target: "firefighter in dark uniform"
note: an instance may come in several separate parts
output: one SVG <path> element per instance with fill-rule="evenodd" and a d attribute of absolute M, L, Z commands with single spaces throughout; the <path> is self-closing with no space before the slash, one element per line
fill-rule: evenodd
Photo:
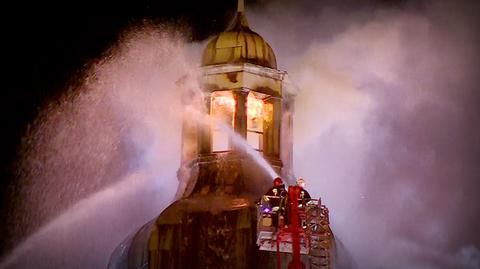
<path fill-rule="evenodd" d="M 271 209 L 272 217 L 272 222 L 273 226 L 277 227 L 279 223 L 278 220 L 281 217 L 283 217 L 285 208 L 285 199 L 288 194 L 285 188 L 285 185 L 280 177 L 278 177 L 273 180 L 273 186 L 264 196 Z"/>
<path fill-rule="evenodd" d="M 273 187 L 264 195 L 270 196 L 272 196 L 285 197 L 286 195 L 287 190 L 286 192 L 285 186 L 281 178 L 279 177 L 278 177 L 273 180 Z"/>

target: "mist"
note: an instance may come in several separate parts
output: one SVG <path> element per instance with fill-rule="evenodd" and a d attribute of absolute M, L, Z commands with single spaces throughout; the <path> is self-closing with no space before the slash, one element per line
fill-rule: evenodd
<path fill-rule="evenodd" d="M 480 150 L 478 52 L 479 24 L 475 17 L 476 5 L 465 2 L 406 2 L 401 5 L 373 5 L 366 2 L 342 1 L 335 4 L 324 1 L 264 1 L 265 5 L 257 7 L 247 13 L 253 29 L 260 34 L 272 45 L 281 69 L 288 71 L 296 94 L 294 126 L 294 159 L 295 175 L 306 178 L 308 190 L 316 196 L 321 196 L 331 212 L 334 232 L 354 259 L 354 268 L 480 268 L 480 238 L 477 228 L 480 224 L 480 210 L 478 194 L 480 187 Z"/>
<path fill-rule="evenodd" d="M 22 157 L 15 196 L 18 204 L 12 204 L 12 211 L 9 217 L 12 249 L 0 262 L 0 268 L 106 268 L 111 253 L 127 236 L 155 217 L 173 201 L 178 184 L 176 175 L 180 162 L 181 129 L 182 119 L 187 108 L 193 104 L 192 92 L 200 92 L 197 75 L 199 63 L 189 59 L 200 59 L 189 55 L 197 52 L 196 45 L 187 45 L 183 36 L 170 26 L 145 23 L 127 29 L 120 35 L 117 43 L 100 59 L 89 64 L 82 77 L 76 79 L 64 95 L 44 108 L 24 138 Z M 186 91 L 190 91 L 189 100 L 184 100 Z"/>

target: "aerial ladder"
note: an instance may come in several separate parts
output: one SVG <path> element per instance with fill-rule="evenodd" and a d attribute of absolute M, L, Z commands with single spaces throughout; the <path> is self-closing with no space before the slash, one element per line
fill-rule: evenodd
<path fill-rule="evenodd" d="M 297 186 L 289 186 L 287 197 L 270 196 L 264 195 L 258 204 L 257 241 L 260 251 L 276 252 L 276 259 L 277 269 L 332 269 L 334 262 L 335 242 L 333 234 L 329 226 L 329 215 L 328 208 L 321 204 L 321 199 L 298 199 L 301 187 Z M 287 256 L 291 259 L 285 268 L 282 263 L 285 259 L 281 256 Z M 276 199 L 280 199 L 280 203 L 271 203 Z"/>

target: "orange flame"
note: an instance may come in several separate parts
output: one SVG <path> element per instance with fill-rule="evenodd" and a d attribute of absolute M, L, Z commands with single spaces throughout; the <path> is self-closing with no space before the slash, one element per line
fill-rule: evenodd
<path fill-rule="evenodd" d="M 249 94 L 247 100 L 247 114 L 249 118 L 255 118 L 262 117 L 263 115 L 263 108 L 264 104 L 263 100 L 259 99 L 256 98 L 253 94 Z"/>
<path fill-rule="evenodd" d="M 235 108 L 235 101 L 233 97 L 232 96 L 218 95 L 220 96 L 215 96 L 213 100 L 214 102 L 214 106 L 219 106 L 227 108 L 228 110 L 233 111 Z"/>

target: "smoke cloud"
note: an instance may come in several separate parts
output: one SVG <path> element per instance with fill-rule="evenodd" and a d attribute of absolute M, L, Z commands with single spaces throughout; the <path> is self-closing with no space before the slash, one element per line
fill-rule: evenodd
<path fill-rule="evenodd" d="M 183 101 L 186 90 L 195 93 L 201 90 L 197 83 L 198 62 L 189 61 L 200 57 L 188 57 L 197 50 L 187 47 L 181 35 L 166 26 L 157 26 L 145 24 L 125 31 L 120 37 L 118 43 L 100 61 L 93 63 L 76 85 L 61 98 L 44 109 L 24 141 L 23 161 L 16 196 L 19 204 L 13 206 L 11 220 L 12 243 L 21 242 L 0 262 L 0 268 L 106 268 L 111 253 L 118 244 L 148 221 L 154 218 L 173 200 L 178 183 L 176 173 L 180 163 L 180 145 L 182 117 L 187 105 L 193 105 L 192 95 L 188 101 Z"/>
<path fill-rule="evenodd" d="M 333 230 L 354 259 L 353 268 L 480 268 L 480 236 L 476 230 L 480 223 L 479 178 L 480 143 L 478 75 L 478 23 L 475 19 L 476 5 L 467 3 L 406 2 L 400 6 L 376 6 L 346 1 L 330 5 L 322 1 L 274 1 L 247 13 L 253 29 L 262 35 L 272 45 L 281 68 L 288 71 L 297 91 L 294 129 L 295 173 L 307 179 L 308 190 L 316 196 L 321 196 L 331 211 Z"/>

